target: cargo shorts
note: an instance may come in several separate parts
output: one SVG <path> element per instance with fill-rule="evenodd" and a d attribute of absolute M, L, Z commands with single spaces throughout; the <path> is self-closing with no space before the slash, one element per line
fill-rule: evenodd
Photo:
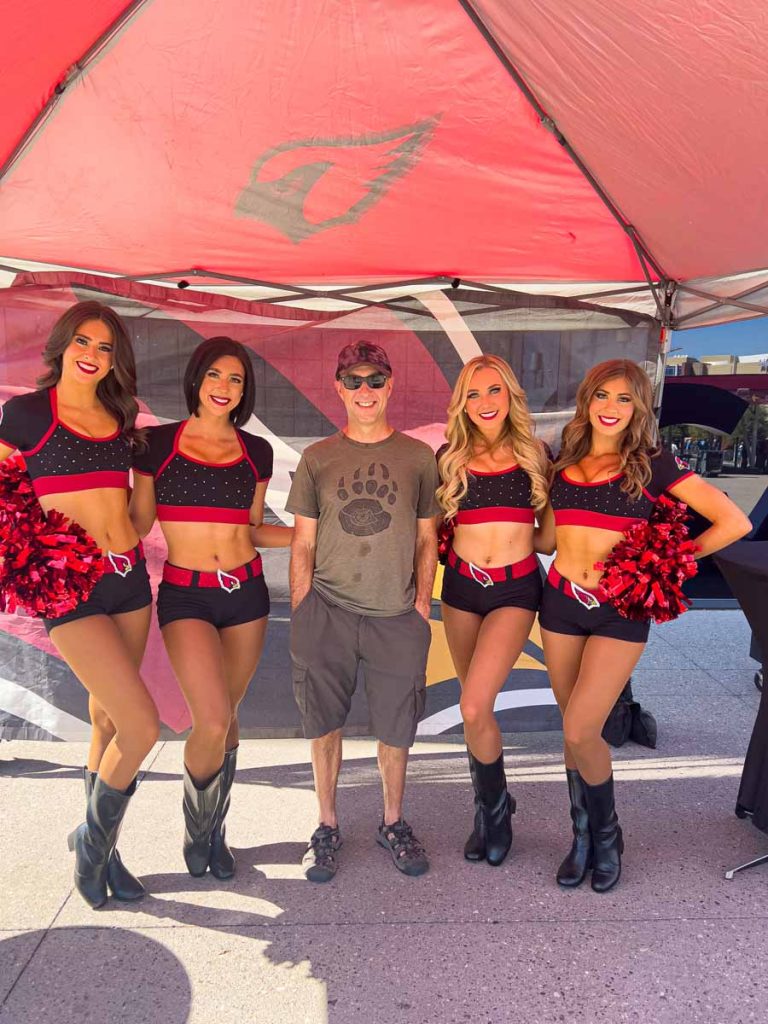
<path fill-rule="evenodd" d="M 431 634 L 431 627 L 415 609 L 397 616 L 379 617 L 355 613 L 332 604 L 312 588 L 292 614 L 290 647 L 294 695 L 300 712 L 305 738 L 317 738 L 342 727 L 347 718 L 356 684 L 358 666 L 362 666 L 372 735 L 389 746 L 407 748 L 413 744 L 418 723 L 424 712 L 426 697 L 426 666 Z"/>

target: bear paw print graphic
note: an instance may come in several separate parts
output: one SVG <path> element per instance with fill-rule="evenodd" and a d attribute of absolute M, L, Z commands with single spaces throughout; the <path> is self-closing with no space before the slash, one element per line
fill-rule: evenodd
<path fill-rule="evenodd" d="M 385 506 L 393 507 L 397 500 L 397 483 L 390 479 L 390 472 L 385 464 L 372 462 L 366 470 L 358 467 L 348 484 L 342 475 L 338 484 L 337 494 L 340 500 L 345 503 L 339 512 L 339 521 L 344 531 L 352 536 L 362 537 L 374 535 L 382 532 L 388 528 L 392 518 Z"/>

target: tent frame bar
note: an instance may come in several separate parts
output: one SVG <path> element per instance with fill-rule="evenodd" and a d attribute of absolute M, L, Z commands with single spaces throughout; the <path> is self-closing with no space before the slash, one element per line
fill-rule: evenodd
<path fill-rule="evenodd" d="M 644 262 L 642 249 L 637 249 L 638 257 L 647 279 L 647 284 L 568 295 L 558 294 L 555 282 L 552 293 L 530 293 L 525 290 L 525 282 L 514 288 L 446 275 L 379 282 L 360 286 L 345 286 L 341 288 L 312 288 L 267 281 L 198 268 L 127 275 L 103 273 L 104 280 L 153 283 L 181 277 L 181 288 L 185 289 L 184 278 L 204 277 L 246 286 L 267 288 L 285 294 L 260 300 L 276 305 L 305 298 L 337 300 L 365 307 L 384 308 L 414 316 L 432 317 L 430 313 L 415 306 L 407 307 L 392 299 L 367 299 L 364 293 L 403 288 L 413 285 L 456 289 L 462 286 L 500 296 L 519 294 L 558 297 L 583 303 L 616 295 L 628 295 L 651 291 L 657 307 L 658 318 L 662 325 L 677 329 L 711 311 L 722 307 L 735 306 L 758 316 L 768 316 L 768 306 L 743 301 L 750 294 L 768 288 L 768 280 L 733 296 L 718 296 L 704 289 L 671 280 L 653 281 Z M 686 293 L 711 301 L 710 305 L 677 318 L 672 311 L 675 295 Z M 0 271 L 16 274 L 48 273 L 0 263 Z M 65 267 L 55 272 L 62 273 L 77 273 L 93 277 L 94 272 L 83 268 Z M 498 308 L 494 306 L 484 311 L 491 312 Z"/>
<path fill-rule="evenodd" d="M 717 300 L 705 307 L 692 313 L 686 314 L 681 317 L 677 318 L 676 323 L 679 325 L 695 317 L 697 318 L 713 310 L 730 305 L 736 305 L 738 300 L 742 300 L 755 293 L 768 289 L 768 278 L 766 280 L 739 293 L 732 297 L 719 297 L 711 296 Z M 691 287 L 687 285 L 680 285 L 681 290 L 693 291 Z M 768 306 L 763 311 L 768 314 Z"/>
<path fill-rule="evenodd" d="M 545 293 L 531 293 L 522 288 L 511 288 L 443 275 L 433 277 L 374 283 L 358 287 L 347 287 L 340 289 L 315 289 L 298 286 L 290 286 L 195 268 L 179 271 L 158 272 L 146 275 L 101 275 L 73 268 L 52 271 L 54 276 L 77 275 L 91 280 L 80 284 L 90 290 L 111 295 L 108 282 L 119 282 L 152 285 L 159 281 L 181 277 L 182 295 L 177 296 L 173 290 L 168 290 L 167 302 L 182 301 L 187 288 L 191 287 L 190 296 L 205 295 L 214 296 L 216 292 L 199 292 L 184 279 L 188 277 L 212 278 L 280 291 L 293 291 L 293 294 L 253 300 L 245 298 L 246 303 L 261 302 L 276 305 L 305 298 L 337 299 L 358 307 L 382 308 L 430 320 L 435 319 L 432 311 L 419 304 L 419 295 L 411 293 L 404 297 L 414 300 L 412 305 L 406 306 L 392 299 L 373 300 L 361 297 L 360 293 L 391 288 L 404 289 L 411 285 L 432 286 L 444 292 L 457 290 L 463 286 L 475 293 L 482 292 L 505 298 L 519 296 L 534 303 L 538 300 L 560 301 L 567 304 L 588 307 L 594 311 L 639 321 L 656 319 L 647 314 L 619 308 L 605 307 L 589 302 L 590 294 L 583 297 Z M 50 276 L 51 271 L 37 271 L 0 264 L 0 270 L 18 274 L 29 274 L 33 279 L 15 288 L 45 287 L 46 281 L 36 279 Z M 465 316 L 494 313 L 508 309 L 508 303 L 491 301 L 487 303 L 478 303 L 478 310 L 465 312 Z M 347 309 L 327 312 L 343 315 L 356 311 Z M 104 281 L 104 287 L 99 287 L 98 281 Z M 618 289 L 618 295 L 627 289 Z"/>
<path fill-rule="evenodd" d="M 69 86 L 80 77 L 88 65 L 148 0 L 132 0 L 117 16 L 78 59 L 70 65 L 54 88 L 52 94 L 23 134 L 5 161 L 0 167 L 0 183 L 10 171 L 47 120 Z"/>
<path fill-rule="evenodd" d="M 746 302 L 737 296 L 729 297 L 721 297 L 686 283 L 677 285 L 679 292 L 686 292 L 698 297 L 713 300 L 712 305 L 708 307 L 709 310 L 726 306 L 735 306 L 764 316 L 768 314 L 768 306 L 764 306 L 753 303 Z M 679 324 L 690 318 L 690 314 L 676 321 Z M 702 311 L 697 311 L 695 316 L 700 316 Z"/>
<path fill-rule="evenodd" d="M 476 10 L 471 0 L 458 0 L 459 5 L 465 12 L 497 58 L 516 84 L 535 111 L 543 127 L 547 129 L 566 152 L 620 226 L 629 237 L 638 256 L 642 252 L 644 260 L 648 263 L 660 280 L 666 282 L 669 278 L 643 241 L 634 227 L 624 217 L 621 212 L 560 129 L 555 121 L 542 105 Z M 654 287 L 654 296 L 661 315 L 662 303 L 658 300 Z M 645 265 L 643 265 L 644 274 L 650 279 Z"/>

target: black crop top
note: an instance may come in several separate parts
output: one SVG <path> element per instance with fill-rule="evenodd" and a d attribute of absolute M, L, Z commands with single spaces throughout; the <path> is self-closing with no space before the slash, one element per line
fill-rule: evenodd
<path fill-rule="evenodd" d="M 507 522 L 534 523 L 534 510 L 532 505 L 531 486 L 529 476 L 518 464 L 499 471 L 487 471 L 467 470 L 468 489 L 454 518 L 455 525 L 463 525 L 496 522 Z M 448 446 L 444 446 L 436 452 L 438 460 Z"/>
<path fill-rule="evenodd" d="M 118 431 L 109 437 L 95 438 L 84 435 L 61 423 L 58 417 L 56 389 L 52 387 L 13 397 L 0 410 L 0 443 L 18 449 L 23 456 L 37 496 L 103 488 L 128 488 L 132 451 L 130 441 Z"/>
<path fill-rule="evenodd" d="M 242 454 L 234 462 L 215 464 L 203 462 L 179 451 L 179 444 L 186 421 L 165 424 L 149 429 L 148 447 L 134 458 L 134 472 L 154 477 L 158 521 L 172 521 L 247 524 L 256 484 L 268 480 L 272 476 L 273 447 L 264 439 L 236 428 Z"/>
<path fill-rule="evenodd" d="M 575 525 L 592 527 L 615 531 L 624 531 L 629 525 L 648 520 L 655 504 L 664 491 L 692 475 L 692 471 L 685 461 L 667 451 L 662 451 L 651 459 L 652 476 L 639 499 L 633 501 L 619 485 L 625 474 L 620 473 L 606 480 L 589 483 L 574 481 L 567 474 L 567 469 L 559 471 L 549 492 L 556 526 Z"/>

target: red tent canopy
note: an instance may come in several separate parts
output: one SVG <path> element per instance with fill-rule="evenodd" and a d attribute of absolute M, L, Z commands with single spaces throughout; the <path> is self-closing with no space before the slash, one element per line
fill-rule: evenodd
<path fill-rule="evenodd" d="M 6 10 L 0 46 L 4 98 L 0 117 L 0 260 L 12 269 L 40 264 L 153 280 L 205 269 L 195 287 L 222 283 L 222 276 L 283 286 L 357 287 L 407 282 L 387 295 L 414 291 L 414 279 L 458 278 L 603 301 L 693 326 L 768 312 L 768 173 L 761 146 L 768 98 L 768 10 L 757 0 L 645 0 L 589 0 L 524 2 L 449 0 L 308 0 L 272 5 L 258 0 L 139 0 L 29 0 Z"/>

